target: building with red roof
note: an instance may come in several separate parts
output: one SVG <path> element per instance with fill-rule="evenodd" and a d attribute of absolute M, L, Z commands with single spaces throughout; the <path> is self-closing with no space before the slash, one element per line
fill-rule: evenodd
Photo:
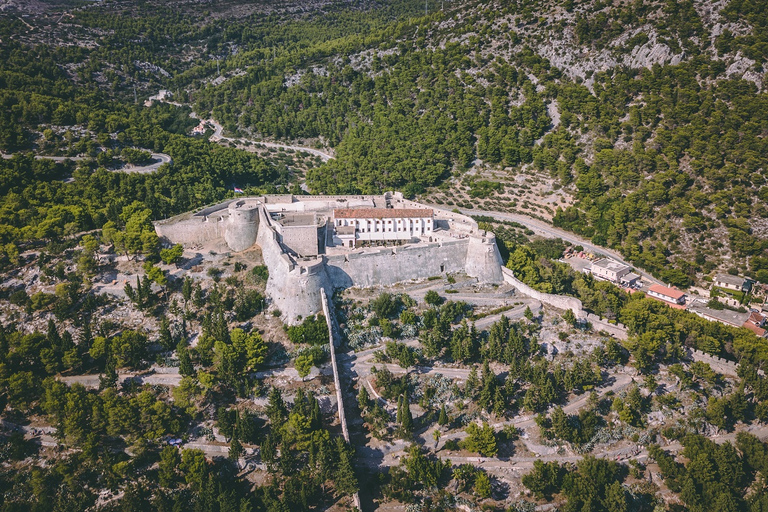
<path fill-rule="evenodd" d="M 682 291 L 657 284 L 650 286 L 647 292 L 648 296 L 664 301 L 671 304 L 680 305 L 684 304 L 686 299 L 686 294 Z"/>

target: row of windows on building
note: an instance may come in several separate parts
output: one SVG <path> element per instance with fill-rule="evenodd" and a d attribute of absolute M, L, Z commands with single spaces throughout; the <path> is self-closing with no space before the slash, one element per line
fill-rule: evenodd
<path fill-rule="evenodd" d="M 431 219 L 421 220 L 423 219 L 398 219 L 394 223 L 392 219 L 382 220 L 358 220 L 336 219 L 336 227 L 349 226 L 355 227 L 361 232 L 386 232 L 423 231 L 428 232 L 432 230 L 432 223 Z"/>

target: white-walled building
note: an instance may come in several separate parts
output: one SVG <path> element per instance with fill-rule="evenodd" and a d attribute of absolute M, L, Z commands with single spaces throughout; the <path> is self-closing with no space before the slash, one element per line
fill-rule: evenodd
<path fill-rule="evenodd" d="M 686 299 L 686 294 L 682 291 L 667 287 L 657 284 L 650 286 L 647 292 L 647 296 L 653 297 L 672 304 L 681 305 L 685 303 Z"/>
<path fill-rule="evenodd" d="M 593 262 L 592 261 L 591 270 L 592 275 L 600 279 L 606 280 L 617 283 L 620 282 L 621 278 L 630 273 L 631 269 L 629 266 L 608 258 L 602 258 Z"/>
<path fill-rule="evenodd" d="M 338 208 L 333 210 L 334 242 L 347 247 L 354 247 L 358 241 L 409 241 L 414 238 L 430 237 L 434 229 L 433 209 L 383 208 Z"/>

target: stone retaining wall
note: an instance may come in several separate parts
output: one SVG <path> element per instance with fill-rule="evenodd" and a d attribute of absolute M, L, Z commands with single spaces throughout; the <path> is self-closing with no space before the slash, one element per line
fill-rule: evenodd
<path fill-rule="evenodd" d="M 570 309 L 577 318 L 585 318 L 587 313 L 583 310 L 581 301 L 577 298 L 568 296 L 544 293 L 534 289 L 524 283 L 515 277 L 513 272 L 505 267 L 501 268 L 504 281 L 512 285 L 522 293 L 553 307 L 562 310 Z"/>

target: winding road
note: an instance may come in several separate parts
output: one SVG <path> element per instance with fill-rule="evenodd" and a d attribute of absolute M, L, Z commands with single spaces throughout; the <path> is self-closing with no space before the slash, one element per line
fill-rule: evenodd
<path fill-rule="evenodd" d="M 492 217 L 500 220 L 516 222 L 530 229 L 539 235 L 549 238 L 560 238 L 573 244 L 583 246 L 586 250 L 595 254 L 602 254 L 608 256 L 617 261 L 633 268 L 647 281 L 658 284 L 664 284 L 643 270 L 638 268 L 631 263 L 627 261 L 617 252 L 611 249 L 596 245 L 585 239 L 575 234 L 553 226 L 545 222 L 525 215 L 476 209 L 471 209 L 459 208 L 460 212 L 465 215 L 486 216 Z M 435 208 L 440 209 L 442 206 L 429 204 Z"/>
<path fill-rule="evenodd" d="M 152 163 L 142 166 L 136 166 L 129 164 L 123 168 L 115 170 L 114 172 L 119 172 L 143 174 L 148 174 L 157 171 L 161 166 L 172 162 L 172 158 L 168 155 L 163 153 L 151 153 Z M 45 159 L 57 162 L 74 161 L 80 161 L 92 158 L 87 156 L 55 156 L 35 155 L 35 160 L 40 160 Z M 15 155 L 2 153 L 1 155 L 3 159 L 11 159 Z"/>
<path fill-rule="evenodd" d="M 248 144 L 259 145 L 264 147 L 297 151 L 304 152 L 320 157 L 325 162 L 335 158 L 330 154 L 317 149 L 303 146 L 298 146 L 262 141 L 258 141 L 242 138 L 232 138 L 223 136 L 223 126 L 213 119 L 207 119 L 202 121 L 214 127 L 214 132 L 208 139 L 215 142 L 220 141 L 225 141 L 243 144 Z"/>

